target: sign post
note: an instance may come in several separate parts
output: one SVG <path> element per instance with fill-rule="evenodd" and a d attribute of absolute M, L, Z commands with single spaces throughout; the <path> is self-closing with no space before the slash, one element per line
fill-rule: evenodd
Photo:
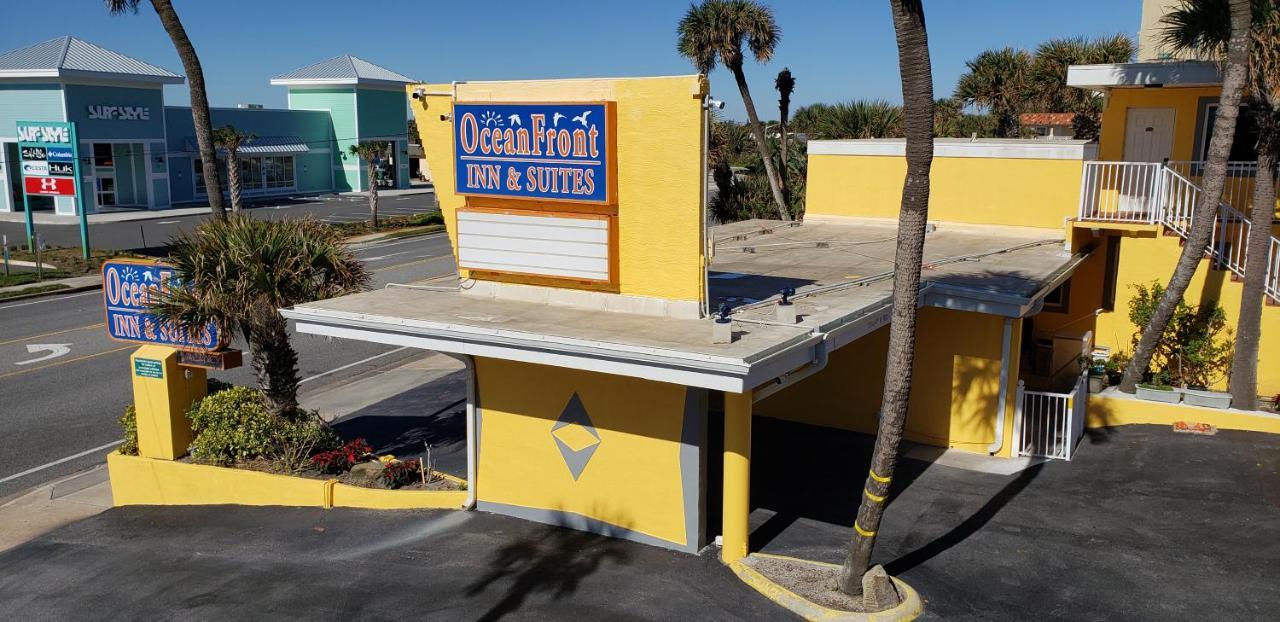
<path fill-rule="evenodd" d="M 90 255 L 88 224 L 84 202 L 78 189 L 81 183 L 76 130 L 74 122 L 40 122 L 18 121 L 16 125 L 19 139 L 20 163 L 24 190 L 23 199 L 28 247 L 34 249 L 35 239 L 35 227 L 30 201 L 31 195 L 59 197 L 68 196 L 72 198 L 73 208 L 79 216 L 83 258 L 87 261 Z"/>

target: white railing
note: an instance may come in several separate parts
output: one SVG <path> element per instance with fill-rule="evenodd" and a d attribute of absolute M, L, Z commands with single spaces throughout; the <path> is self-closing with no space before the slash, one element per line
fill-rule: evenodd
<path fill-rule="evenodd" d="M 1250 213 L 1252 203 L 1254 184 L 1258 174 L 1258 162 L 1232 161 L 1227 163 L 1222 201 L 1243 213 Z M 1201 185 L 1206 161 L 1167 161 L 1166 166 L 1198 186 Z M 1272 178 L 1275 179 L 1275 171 Z"/>
<path fill-rule="evenodd" d="M 1158 216 L 1155 206 L 1162 168 L 1160 163 L 1090 161 L 1084 163 L 1079 216 L 1083 220 L 1156 224 Z"/>
<path fill-rule="evenodd" d="M 1086 162 L 1083 170 L 1079 218 L 1085 221 L 1161 224 L 1185 239 L 1190 233 L 1201 188 L 1192 179 L 1198 179 L 1205 165 L 1199 162 L 1173 162 L 1168 166 L 1158 163 L 1104 162 Z M 1214 222 L 1212 239 L 1205 251 L 1219 269 L 1225 269 L 1244 277 L 1247 261 L 1247 242 L 1251 223 L 1245 213 L 1232 205 L 1248 209 L 1253 180 L 1258 173 L 1256 163 L 1229 163 L 1224 196 L 1233 198 L 1221 202 Z M 1263 267 L 1266 272 L 1266 293 L 1280 303 L 1280 241 L 1273 236 Z"/>
<path fill-rule="evenodd" d="M 1019 381 L 1017 389 L 1014 438 L 1016 455 L 1066 460 L 1071 460 L 1077 444 L 1083 433 L 1086 414 L 1088 391 L 1087 369 L 1077 379 L 1070 393 L 1043 392 L 1026 390 L 1024 381 Z"/>

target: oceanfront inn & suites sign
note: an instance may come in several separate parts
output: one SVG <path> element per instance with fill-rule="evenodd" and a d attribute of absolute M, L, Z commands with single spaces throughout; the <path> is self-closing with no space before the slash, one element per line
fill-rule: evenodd
<path fill-rule="evenodd" d="M 453 116 L 456 189 L 462 195 L 610 205 L 615 199 L 614 109 L 611 102 L 592 103 L 456 103 Z"/>

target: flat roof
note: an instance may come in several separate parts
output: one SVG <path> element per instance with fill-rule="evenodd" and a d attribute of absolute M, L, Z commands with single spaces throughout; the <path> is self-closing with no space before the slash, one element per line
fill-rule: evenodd
<path fill-rule="evenodd" d="M 282 311 L 301 332 L 610 373 L 734 392 L 750 390 L 818 358 L 820 349 L 836 349 L 888 323 L 897 222 L 866 219 L 822 219 L 799 225 L 753 220 L 713 228 L 717 250 L 710 270 L 709 287 L 712 309 L 724 301 L 734 308 L 733 343 L 712 344 L 710 319 L 682 319 L 478 296 L 458 290 L 394 287 L 300 305 Z M 1016 317 L 1035 313 L 1042 295 L 1068 277 L 1081 258 L 1065 252 L 1061 231 L 941 223 L 927 236 L 921 298 L 926 305 Z M 794 325 L 773 325 L 773 302 L 782 288 L 797 289 L 795 301 L 801 321 Z"/>
<path fill-rule="evenodd" d="M 1067 74 L 1067 86 L 1093 90 L 1103 90 L 1114 88 L 1188 87 L 1216 86 L 1221 84 L 1221 75 L 1218 63 L 1202 61 L 1166 61 L 1162 62 L 1152 62 L 1074 65 L 1069 66 Z"/>
<path fill-rule="evenodd" d="M 934 138 L 934 157 L 965 157 L 982 158 L 1096 160 L 1097 144 L 1085 140 L 1036 138 L 1032 139 L 962 138 Z M 901 157 L 905 155 L 905 139 L 900 138 L 809 140 L 807 149 L 809 155 L 833 155 L 888 156 Z"/>

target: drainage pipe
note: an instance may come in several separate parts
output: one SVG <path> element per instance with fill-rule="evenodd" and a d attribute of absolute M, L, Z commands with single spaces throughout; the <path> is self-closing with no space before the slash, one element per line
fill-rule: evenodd
<path fill-rule="evenodd" d="M 442 353 L 463 363 L 467 374 L 467 393 L 465 414 L 466 422 L 467 486 L 467 497 L 461 509 L 466 510 L 472 510 L 476 507 L 477 493 L 478 438 L 477 438 L 479 410 L 477 400 L 478 395 L 477 386 L 477 376 L 474 357 L 469 355 L 450 353 Z"/>
<path fill-rule="evenodd" d="M 995 424 L 995 437 L 992 443 L 987 446 L 988 455 L 994 455 L 1002 449 L 1006 415 L 1005 414 L 1012 355 L 1012 331 L 1014 318 L 1005 318 L 1003 324 L 1002 347 L 1002 354 Z"/>

